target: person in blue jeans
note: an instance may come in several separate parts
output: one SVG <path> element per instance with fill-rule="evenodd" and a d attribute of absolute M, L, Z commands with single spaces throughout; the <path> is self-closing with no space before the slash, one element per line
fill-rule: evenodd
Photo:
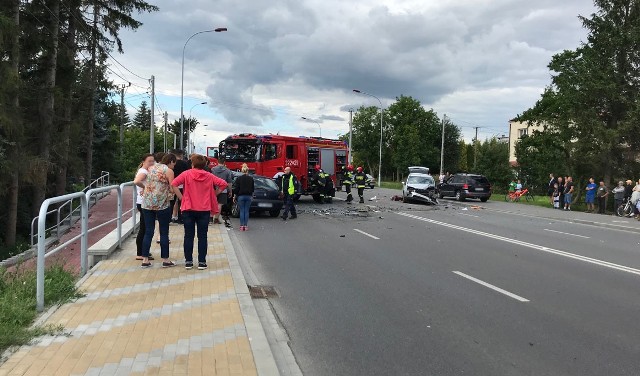
<path fill-rule="evenodd" d="M 247 164 L 243 164 L 241 170 L 243 174 L 235 180 L 233 189 L 234 195 L 234 202 L 238 204 L 240 217 L 240 231 L 248 231 L 248 226 L 249 214 L 252 198 L 254 191 L 254 180 L 248 173 L 249 170 Z"/>
<path fill-rule="evenodd" d="M 597 186 L 593 177 L 589 179 L 589 182 L 586 187 L 586 193 L 585 202 L 587 206 L 587 212 L 594 212 L 595 210 L 594 204 L 595 202 L 596 192 Z"/>

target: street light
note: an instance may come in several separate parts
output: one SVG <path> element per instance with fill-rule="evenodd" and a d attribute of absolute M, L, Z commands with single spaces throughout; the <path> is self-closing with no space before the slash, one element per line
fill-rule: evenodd
<path fill-rule="evenodd" d="M 322 137 L 321 132 L 321 125 L 318 121 L 305 117 L 300 117 L 304 120 L 314 122 L 319 126 L 319 137 Z"/>
<path fill-rule="evenodd" d="M 192 120 L 191 113 L 194 107 L 201 105 L 203 105 L 209 103 L 205 101 L 205 102 L 198 103 L 192 106 L 189 112 L 189 126 L 187 130 L 187 140 L 190 140 L 190 129 L 192 124 Z M 189 155 L 190 154 L 189 145 L 188 143 L 187 148 L 187 155 Z"/>
<path fill-rule="evenodd" d="M 353 89 L 353 92 L 361 94 L 372 97 L 378 100 L 380 104 L 380 128 L 381 126 L 380 132 L 379 155 L 379 167 L 378 186 L 381 187 L 381 173 L 382 153 L 383 131 L 383 109 L 381 100 L 377 97 L 371 94 L 362 91 L 357 89 Z"/>
<path fill-rule="evenodd" d="M 180 125 L 180 148 L 182 149 L 184 146 L 184 118 L 183 113 L 184 91 L 184 70 L 185 50 L 188 43 L 194 36 L 204 33 L 215 32 L 222 32 L 227 31 L 227 27 L 217 28 L 215 29 L 202 31 L 195 33 L 188 38 L 183 47 L 182 60 L 181 86 L 181 111 L 180 120 L 181 118 Z"/>

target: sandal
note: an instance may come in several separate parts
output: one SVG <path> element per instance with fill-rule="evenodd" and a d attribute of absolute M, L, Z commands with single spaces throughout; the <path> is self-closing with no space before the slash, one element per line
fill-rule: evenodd
<path fill-rule="evenodd" d="M 141 264 L 141 268 L 149 268 L 153 265 L 149 262 L 145 263 L 143 263 Z"/>

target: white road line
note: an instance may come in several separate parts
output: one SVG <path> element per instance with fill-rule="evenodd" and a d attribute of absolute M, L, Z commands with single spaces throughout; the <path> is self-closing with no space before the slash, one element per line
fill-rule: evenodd
<path fill-rule="evenodd" d="M 611 222 L 616 223 L 624 223 L 628 224 L 631 222 L 627 221 L 619 220 L 614 220 Z"/>
<path fill-rule="evenodd" d="M 381 239 L 377 237 L 367 233 L 363 231 L 358 229 L 354 229 L 354 231 L 355 231 L 371 238 L 376 240 L 380 240 Z"/>
<path fill-rule="evenodd" d="M 501 293 L 508 296 L 521 302 L 529 302 L 529 300 L 517 295 L 507 291 L 498 287 L 488 283 L 480 280 L 468 275 L 458 271 L 452 271 L 456 274 L 477 283 L 484 286 Z"/>
<path fill-rule="evenodd" d="M 581 235 L 573 234 L 559 231 L 548 229 L 544 229 L 545 231 L 557 233 L 566 235 L 570 235 L 571 236 L 583 238 L 590 239 L 590 237 Z"/>
<path fill-rule="evenodd" d="M 460 215 L 472 217 L 477 218 L 481 218 L 478 216 L 469 214 L 461 213 L 457 213 Z"/>
<path fill-rule="evenodd" d="M 637 269 L 626 266 L 592 258 L 571 253 L 542 246 L 497 235 L 459 226 L 422 217 L 406 213 L 400 212 L 399 215 L 450 228 L 506 242 L 526 247 L 561 256 L 613 269 L 637 275 L 640 275 L 640 269 Z"/>

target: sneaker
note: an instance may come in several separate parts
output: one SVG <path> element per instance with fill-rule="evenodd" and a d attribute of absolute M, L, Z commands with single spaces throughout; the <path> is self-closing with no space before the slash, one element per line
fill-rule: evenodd
<path fill-rule="evenodd" d="M 185 269 L 190 270 L 193 268 L 193 262 L 191 261 L 186 261 L 185 264 Z"/>
<path fill-rule="evenodd" d="M 149 268 L 153 265 L 149 262 L 145 263 L 143 263 L 141 264 L 141 268 Z"/>
<path fill-rule="evenodd" d="M 162 264 L 162 268 L 167 268 L 176 266 L 176 265 L 173 261 L 169 261 L 167 262 L 163 262 Z"/>
<path fill-rule="evenodd" d="M 204 270 L 208 268 L 207 264 L 204 262 L 199 262 L 198 265 L 198 270 Z"/>
<path fill-rule="evenodd" d="M 291 215 L 290 219 L 291 218 L 292 219 L 296 219 L 297 217 L 297 215 Z"/>
<path fill-rule="evenodd" d="M 244 226 L 244 231 L 248 231 L 248 226 Z"/>
<path fill-rule="evenodd" d="M 225 227 L 230 228 L 232 227 L 231 223 L 227 221 L 224 222 Z"/>
<path fill-rule="evenodd" d="M 281 219 L 284 221 L 288 220 L 287 219 L 287 217 L 285 216 L 281 216 Z"/>

